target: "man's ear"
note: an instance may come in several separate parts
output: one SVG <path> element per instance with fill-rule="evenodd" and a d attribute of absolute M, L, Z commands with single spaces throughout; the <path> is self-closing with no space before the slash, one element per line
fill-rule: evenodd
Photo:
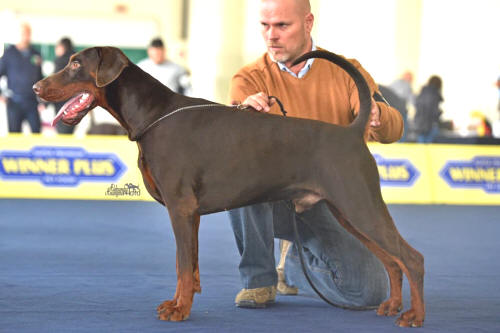
<path fill-rule="evenodd" d="M 312 13 L 308 13 L 305 18 L 305 24 L 306 32 L 310 34 L 312 31 L 313 26 L 314 22 L 314 15 Z"/>
<path fill-rule="evenodd" d="M 124 68 L 128 66 L 129 62 L 128 58 L 124 55 L 122 51 L 117 48 L 109 47 L 98 47 L 97 50 L 99 59 L 96 72 L 96 83 L 97 87 L 103 87 L 109 84 L 115 80 L 122 72 Z"/>

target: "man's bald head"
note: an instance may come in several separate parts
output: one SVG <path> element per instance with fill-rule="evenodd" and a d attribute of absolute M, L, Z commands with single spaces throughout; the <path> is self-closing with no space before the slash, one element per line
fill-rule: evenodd
<path fill-rule="evenodd" d="M 310 1 L 308 0 L 293 0 L 296 4 L 298 10 L 301 14 L 306 15 L 310 13 L 311 11 Z"/>
<path fill-rule="evenodd" d="M 261 5 L 264 3 L 268 3 L 272 2 L 277 4 L 281 6 L 293 7 L 297 13 L 301 16 L 305 16 L 311 12 L 310 0 L 261 0 Z"/>

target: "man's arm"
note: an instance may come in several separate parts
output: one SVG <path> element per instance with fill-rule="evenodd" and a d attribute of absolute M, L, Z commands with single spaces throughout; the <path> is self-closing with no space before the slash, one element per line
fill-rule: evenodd
<path fill-rule="evenodd" d="M 230 89 L 230 104 L 235 105 L 241 104 L 250 106 L 258 111 L 269 112 L 271 106 L 275 103 L 273 99 L 269 99 L 267 90 L 264 86 L 248 75 L 243 71 L 239 71 L 232 79 Z"/>
<path fill-rule="evenodd" d="M 392 107 L 382 102 L 375 102 L 380 110 L 380 125 L 375 127 L 371 126 L 369 133 L 369 139 L 375 141 L 383 143 L 391 143 L 397 141 L 402 137 L 403 133 L 403 120 L 399 111 Z"/>

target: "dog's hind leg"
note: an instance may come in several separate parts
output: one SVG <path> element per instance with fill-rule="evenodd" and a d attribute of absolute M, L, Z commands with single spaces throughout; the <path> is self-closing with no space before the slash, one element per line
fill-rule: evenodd
<path fill-rule="evenodd" d="M 377 315 L 393 316 L 397 315 L 402 309 L 402 271 L 397 262 L 385 251 L 375 245 L 370 243 L 370 240 L 357 233 L 352 227 L 333 205 L 329 204 L 330 209 L 341 225 L 363 242 L 379 259 L 383 264 L 388 274 L 390 282 L 390 295 L 389 299 L 382 303 L 380 305 L 377 311 Z"/>
<path fill-rule="evenodd" d="M 198 230 L 200 218 L 198 214 L 193 209 L 181 204 L 169 209 L 169 211 L 175 236 L 177 249 L 177 286 L 175 295 L 173 299 L 162 303 L 158 308 L 158 313 L 161 320 L 179 321 L 187 319 L 189 316 L 195 292 L 200 292 L 201 290 L 199 279 L 198 258 Z"/>
<path fill-rule="evenodd" d="M 383 316 L 394 316 L 398 314 L 402 309 L 402 277 L 403 279 L 402 271 L 399 266 L 397 262 L 392 259 L 386 252 L 382 251 L 376 256 L 381 260 L 385 267 L 389 276 L 390 282 L 390 295 L 389 299 L 382 303 L 377 310 L 377 314 Z"/>
<path fill-rule="evenodd" d="M 380 202 L 384 207 L 370 213 L 362 213 L 359 209 L 353 214 L 344 214 L 331 202 L 327 203 L 341 225 L 359 239 L 382 261 L 389 275 L 391 288 L 390 298 L 379 306 L 377 313 L 381 315 L 394 315 L 400 311 L 402 303 L 402 270 L 407 276 L 411 290 L 411 309 L 401 315 L 397 321 L 397 325 L 408 327 L 422 327 L 425 316 L 425 307 L 423 299 L 423 256 L 409 245 L 400 235 L 395 226 L 384 203 Z M 360 218 L 373 222 L 370 226 L 362 229 L 356 227 L 350 222 Z"/>

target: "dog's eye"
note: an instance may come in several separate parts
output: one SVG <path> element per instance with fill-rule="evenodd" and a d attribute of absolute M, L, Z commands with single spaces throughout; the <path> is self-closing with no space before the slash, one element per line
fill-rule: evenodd
<path fill-rule="evenodd" d="M 81 66 L 79 62 L 77 61 L 72 61 L 70 65 L 70 68 L 73 69 L 77 69 Z"/>

